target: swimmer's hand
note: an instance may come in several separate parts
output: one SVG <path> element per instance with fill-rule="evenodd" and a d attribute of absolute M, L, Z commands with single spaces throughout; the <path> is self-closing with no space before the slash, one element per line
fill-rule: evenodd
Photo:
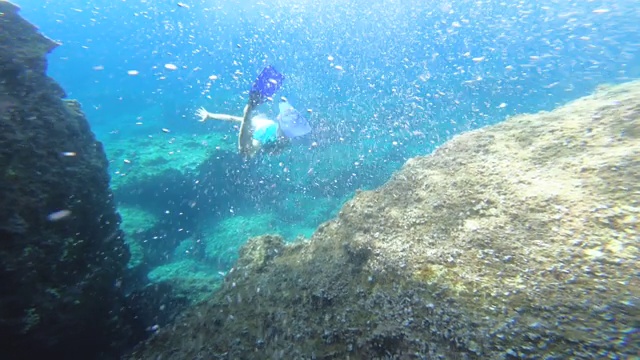
<path fill-rule="evenodd" d="M 205 122 L 209 117 L 209 113 L 205 108 L 201 107 L 196 112 L 196 116 L 200 118 L 199 121 L 201 122 Z"/>

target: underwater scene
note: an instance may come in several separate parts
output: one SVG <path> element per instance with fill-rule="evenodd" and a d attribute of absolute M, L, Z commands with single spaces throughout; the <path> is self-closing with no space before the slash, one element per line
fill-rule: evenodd
<path fill-rule="evenodd" d="M 640 359 L 640 4 L 635 0 L 449 0 L 222 1 L 218 0 L 0 0 L 0 317 L 0 359 Z"/>

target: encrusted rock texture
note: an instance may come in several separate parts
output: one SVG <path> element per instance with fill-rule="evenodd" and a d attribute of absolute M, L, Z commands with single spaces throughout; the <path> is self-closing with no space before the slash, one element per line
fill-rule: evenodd
<path fill-rule="evenodd" d="M 456 136 L 429 156 L 412 159 L 379 190 L 362 192 L 344 206 L 337 218 L 322 225 L 310 241 L 286 246 L 278 236 L 254 237 L 243 249 L 239 261 L 218 294 L 159 331 L 130 355 L 131 359 L 554 359 L 632 358 L 640 353 L 640 275 L 639 271 L 640 161 L 640 82 L 599 89 L 595 94 L 573 102 L 554 111 L 513 117 L 498 125 Z"/>
<path fill-rule="evenodd" d="M 0 335 L 3 344 L 0 355 L 4 359 L 76 358 L 90 359 L 117 353 L 128 337 L 121 282 L 129 255 L 124 243 L 109 185 L 106 158 L 102 146 L 94 137 L 78 103 L 62 99 L 64 92 L 46 73 L 46 54 L 57 46 L 19 16 L 17 6 L 0 0 Z"/>

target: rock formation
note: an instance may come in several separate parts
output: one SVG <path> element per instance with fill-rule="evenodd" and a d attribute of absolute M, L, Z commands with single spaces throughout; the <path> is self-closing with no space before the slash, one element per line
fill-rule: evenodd
<path fill-rule="evenodd" d="M 243 249 L 238 262 L 215 297 L 186 313 L 172 325 L 158 329 L 156 335 L 130 355 L 130 359 L 317 359 L 455 359 L 630 358 L 640 353 L 640 278 L 639 274 L 640 158 L 640 82 L 605 88 L 549 113 L 518 116 L 497 125 L 457 136 L 429 156 L 412 159 L 379 190 L 362 192 L 345 205 L 337 218 L 322 225 L 310 241 L 286 246 L 279 237 L 265 236 L 252 239 Z"/>
<path fill-rule="evenodd" d="M 0 0 L 0 290 L 0 336 L 4 345 L 0 351 L 2 359 L 68 358 L 87 359 L 102 354 L 116 354 L 129 334 L 121 284 L 129 254 L 124 244 L 109 185 L 106 159 L 101 143 L 96 141 L 77 102 L 62 99 L 64 92 L 53 80 L 46 76 L 46 54 L 56 47 L 55 43 L 38 33 L 34 27 L 19 16 L 17 6 Z"/>

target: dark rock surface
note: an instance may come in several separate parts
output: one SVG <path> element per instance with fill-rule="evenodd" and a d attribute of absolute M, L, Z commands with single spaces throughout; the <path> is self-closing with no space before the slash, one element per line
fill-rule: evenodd
<path fill-rule="evenodd" d="M 0 336 L 4 345 L 0 348 L 1 359 L 90 359 L 100 355 L 109 357 L 121 349 L 130 333 L 121 285 L 129 254 L 124 244 L 109 184 L 106 159 L 102 146 L 93 135 L 78 103 L 62 99 L 64 92 L 53 80 L 46 76 L 46 54 L 57 46 L 19 16 L 17 6 L 0 0 Z"/>
<path fill-rule="evenodd" d="M 223 287 L 213 298 L 193 308 L 130 354 L 131 359 L 604 359 L 632 359 L 640 354 L 640 221 L 640 82 L 609 88 L 548 113 L 515 117 L 495 126 L 457 136 L 429 156 L 412 159 L 380 190 L 361 192 L 345 205 L 337 218 L 320 226 L 310 241 L 286 246 L 280 237 L 266 236 L 254 238 L 244 247 L 234 270 L 227 275 Z"/>

